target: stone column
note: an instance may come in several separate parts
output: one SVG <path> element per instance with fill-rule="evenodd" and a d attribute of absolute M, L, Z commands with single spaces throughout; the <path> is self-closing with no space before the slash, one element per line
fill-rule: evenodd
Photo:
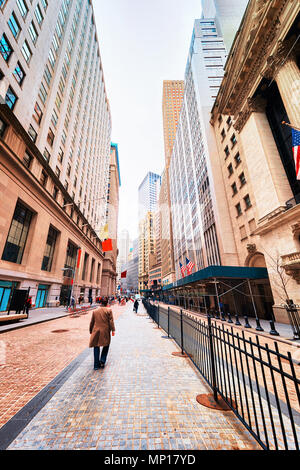
<path fill-rule="evenodd" d="M 295 125 L 296 127 L 300 127 L 300 71 L 297 63 L 295 45 L 295 39 L 294 37 L 287 41 L 280 42 L 276 53 L 268 59 L 268 66 L 265 75 L 268 79 L 273 78 L 276 82 L 282 99 L 291 124 Z"/>

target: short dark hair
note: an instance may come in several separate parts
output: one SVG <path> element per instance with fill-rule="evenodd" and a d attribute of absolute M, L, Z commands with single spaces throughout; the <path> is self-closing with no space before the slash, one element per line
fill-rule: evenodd
<path fill-rule="evenodd" d="M 101 300 L 101 304 L 106 307 L 108 303 L 108 299 L 106 298 L 105 298 Z"/>

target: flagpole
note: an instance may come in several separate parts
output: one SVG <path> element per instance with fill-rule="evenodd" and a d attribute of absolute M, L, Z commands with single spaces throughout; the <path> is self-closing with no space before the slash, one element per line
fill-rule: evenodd
<path fill-rule="evenodd" d="M 282 121 L 282 124 L 286 125 L 300 132 L 300 128 L 299 128 L 294 125 L 292 125 L 284 121 Z"/>

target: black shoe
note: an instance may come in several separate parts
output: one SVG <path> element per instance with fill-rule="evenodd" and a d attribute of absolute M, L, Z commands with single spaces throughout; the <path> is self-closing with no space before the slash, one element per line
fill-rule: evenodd
<path fill-rule="evenodd" d="M 100 364 L 100 368 L 104 368 L 105 367 L 105 363 L 101 362 Z"/>
<path fill-rule="evenodd" d="M 99 370 L 101 366 L 97 367 L 94 367 L 94 370 Z"/>

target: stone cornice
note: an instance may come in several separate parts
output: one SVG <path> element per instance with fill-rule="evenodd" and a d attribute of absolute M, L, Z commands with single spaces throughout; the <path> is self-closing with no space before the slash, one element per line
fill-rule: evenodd
<path fill-rule="evenodd" d="M 297 7 L 297 2 L 286 0 L 272 0 L 266 1 L 250 0 L 249 4 L 244 17 L 239 31 L 229 55 L 225 70 L 224 79 L 214 106 L 212 111 L 214 120 L 218 114 L 222 114 L 236 116 L 245 111 L 246 102 L 256 84 L 258 85 L 262 78 L 262 73 L 265 66 L 267 58 L 271 56 L 274 47 L 280 38 L 279 36 L 284 30 L 282 21 L 296 17 L 299 10 L 299 3 Z"/>

